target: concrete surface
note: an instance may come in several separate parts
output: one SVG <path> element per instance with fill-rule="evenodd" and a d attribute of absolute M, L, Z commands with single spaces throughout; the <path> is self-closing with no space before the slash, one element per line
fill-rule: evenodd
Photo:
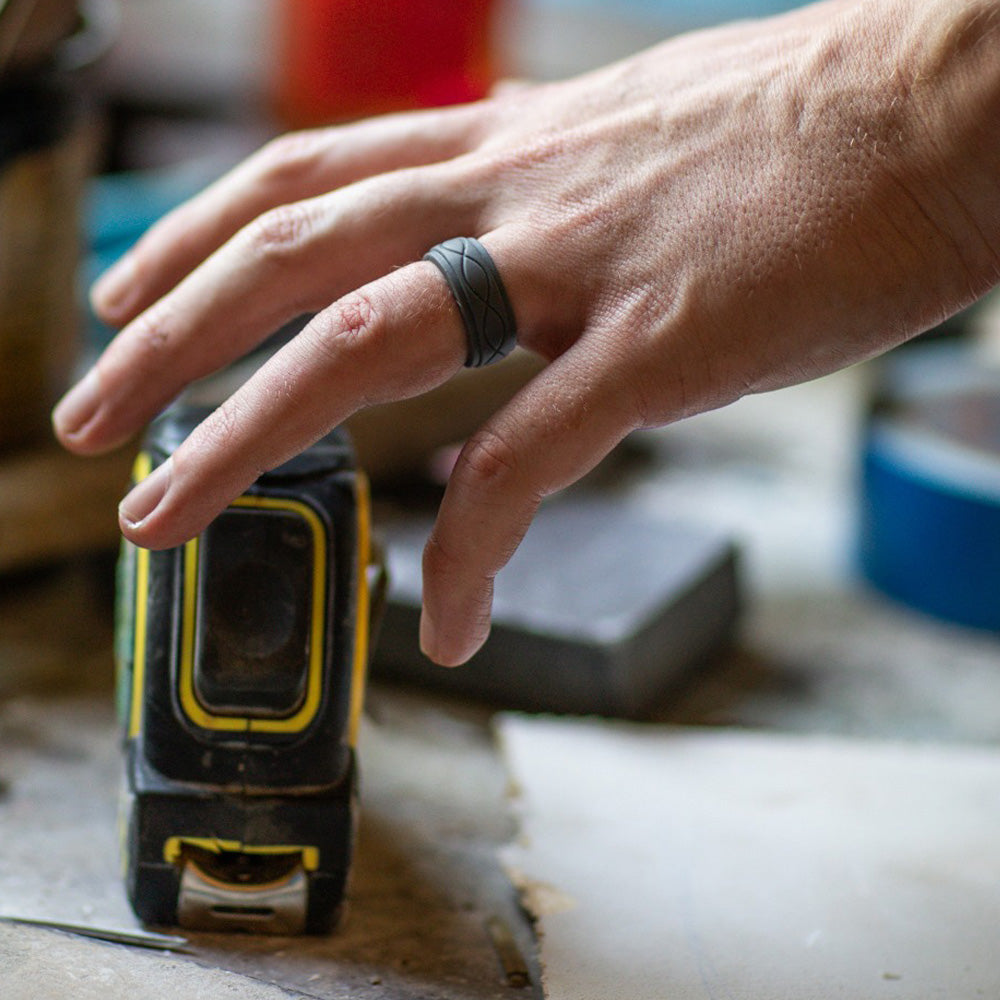
<path fill-rule="evenodd" d="M 155 1000 L 174 995 L 190 1000 L 283 1000 L 294 995 L 283 989 L 217 968 L 207 968 L 181 959 L 164 957 L 111 945 L 103 945 L 51 931 L 0 924 L 0 976 L 3 982 L 3 996 L 9 1000 L 33 1000 L 37 998 L 72 998 L 76 1000 L 106 1000 L 110 998 L 129 997 L 135 1000 Z"/>

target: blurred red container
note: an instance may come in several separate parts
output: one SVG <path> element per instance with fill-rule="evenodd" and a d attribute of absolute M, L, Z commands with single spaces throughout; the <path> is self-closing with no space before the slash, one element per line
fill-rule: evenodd
<path fill-rule="evenodd" d="M 277 78 L 274 89 L 275 110 L 284 127 L 300 127 L 345 120 L 401 109 L 459 103 L 483 97 L 495 81 L 494 27 L 502 0 L 283 0 L 279 5 L 280 35 Z"/>

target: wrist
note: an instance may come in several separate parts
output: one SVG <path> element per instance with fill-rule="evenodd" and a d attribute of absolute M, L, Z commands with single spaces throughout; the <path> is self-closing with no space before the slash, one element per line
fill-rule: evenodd
<path fill-rule="evenodd" d="M 824 142 L 827 159 L 836 159 L 841 221 L 853 238 L 842 244 L 864 254 L 871 265 L 869 280 L 875 301 L 893 286 L 900 291 L 895 313 L 899 323 L 890 337 L 907 336 L 938 322 L 974 301 L 1000 280 L 1000 28 L 1000 0 L 835 0 L 827 9 L 835 16 L 807 47 L 802 73 L 803 116 Z"/>
<path fill-rule="evenodd" d="M 979 296 L 1000 279 L 1000 102 L 1000 0 L 896 0 L 899 54 L 896 64 L 905 125 L 910 137 L 910 161 L 901 167 L 920 206 L 958 253 L 969 289 Z"/>

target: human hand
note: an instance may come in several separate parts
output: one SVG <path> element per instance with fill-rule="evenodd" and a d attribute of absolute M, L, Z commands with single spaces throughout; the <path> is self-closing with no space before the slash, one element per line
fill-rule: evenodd
<path fill-rule="evenodd" d="M 478 648 L 488 633 L 493 578 L 516 548 L 543 497 L 577 480 L 634 428 L 660 425 L 758 391 L 809 379 L 885 349 L 962 307 L 997 281 L 1000 269 L 1000 202 L 995 167 L 999 159 L 1000 74 L 995 65 L 997 5 L 986 0 L 831 0 L 781 17 L 683 36 L 614 66 L 567 82 L 514 91 L 474 105 L 398 116 L 280 138 L 156 226 L 93 290 L 95 309 L 123 331 L 53 414 L 57 436 L 73 452 L 96 453 L 123 443 L 190 382 L 241 355 L 295 314 L 317 312 L 308 326 L 193 432 L 169 461 L 125 498 L 119 514 L 124 535 L 139 545 L 162 549 L 192 537 L 263 471 L 281 463 L 361 407 L 419 394 L 452 376 L 466 356 L 461 320 L 440 273 L 420 256 L 433 245 L 455 235 L 479 236 L 496 262 L 517 315 L 520 344 L 545 358 L 548 365 L 466 442 L 452 473 L 424 559 L 423 649 L 440 664 L 460 664 Z"/>

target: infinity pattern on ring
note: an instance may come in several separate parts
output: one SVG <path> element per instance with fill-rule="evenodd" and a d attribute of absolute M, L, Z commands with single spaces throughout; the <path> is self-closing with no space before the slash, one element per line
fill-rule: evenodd
<path fill-rule="evenodd" d="M 456 237 L 435 245 L 424 255 L 424 259 L 434 263 L 442 273 L 457 304 L 466 332 L 468 346 L 465 367 L 481 367 L 502 359 L 512 350 L 516 342 L 516 324 L 514 314 L 497 268 L 487 250 L 478 240 L 468 237 Z"/>

